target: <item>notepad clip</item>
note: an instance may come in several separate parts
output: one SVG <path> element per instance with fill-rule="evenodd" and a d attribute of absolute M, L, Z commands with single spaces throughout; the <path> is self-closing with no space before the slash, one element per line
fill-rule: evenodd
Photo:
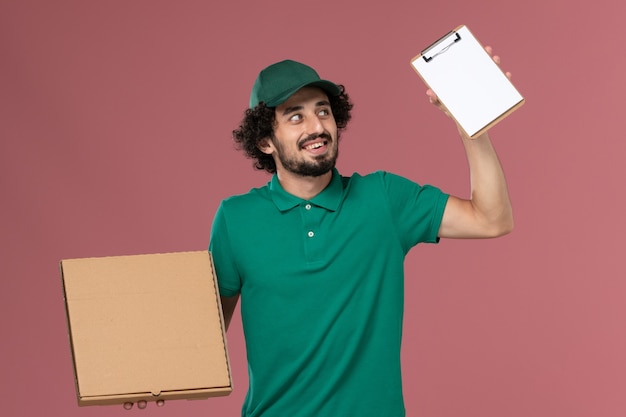
<path fill-rule="evenodd" d="M 453 45 L 461 40 L 459 33 L 454 31 L 452 31 L 445 35 L 423 51 L 421 55 L 426 62 L 430 62 L 434 58 L 439 55 L 444 53 Z M 447 40 L 454 34 L 454 39 L 450 42 Z M 436 50 L 429 54 L 426 54 L 430 51 L 436 49 Z"/>

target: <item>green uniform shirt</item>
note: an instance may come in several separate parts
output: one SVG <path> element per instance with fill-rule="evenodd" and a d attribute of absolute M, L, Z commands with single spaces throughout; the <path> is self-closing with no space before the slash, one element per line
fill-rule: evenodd
<path fill-rule="evenodd" d="M 213 256 L 221 295 L 229 297 L 241 292 L 241 310 L 247 350 L 250 387 L 242 411 L 242 417 L 400 417 L 405 415 L 401 384 L 400 351 L 403 312 L 404 258 L 410 248 L 421 242 L 435 243 L 448 196 L 432 186 L 421 186 L 399 176 L 384 172 L 343 177 L 335 170 L 331 182 L 324 191 L 307 202 L 284 191 L 276 176 L 265 186 L 223 201 L 215 215 L 209 248 Z"/>

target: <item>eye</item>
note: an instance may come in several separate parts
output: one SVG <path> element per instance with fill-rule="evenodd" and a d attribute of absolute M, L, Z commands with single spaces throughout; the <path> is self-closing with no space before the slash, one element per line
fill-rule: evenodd
<path fill-rule="evenodd" d="M 295 114 L 289 117 L 289 121 L 297 122 L 302 120 L 302 115 L 300 114 Z"/>
<path fill-rule="evenodd" d="M 330 116 L 331 114 L 331 112 L 329 108 L 323 108 L 318 112 L 319 116 Z"/>

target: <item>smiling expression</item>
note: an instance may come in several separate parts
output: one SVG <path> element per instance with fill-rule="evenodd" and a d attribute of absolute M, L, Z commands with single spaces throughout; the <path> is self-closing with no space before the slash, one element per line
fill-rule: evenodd
<path fill-rule="evenodd" d="M 338 155 L 338 141 L 337 128 L 329 101 L 327 96 L 321 89 L 313 87 L 304 87 L 293 94 L 290 98 L 275 109 L 275 122 L 273 136 L 261 146 L 262 151 L 273 156 L 276 162 L 277 172 L 316 177 L 327 173 L 334 168 Z"/>

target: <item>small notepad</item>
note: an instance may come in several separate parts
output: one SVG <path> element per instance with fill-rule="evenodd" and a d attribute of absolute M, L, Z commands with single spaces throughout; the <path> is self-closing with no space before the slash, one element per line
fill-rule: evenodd
<path fill-rule="evenodd" d="M 508 78 L 466 26 L 462 25 L 450 32 L 427 48 L 411 60 L 412 66 L 430 89 L 432 89 L 467 136 L 474 138 L 485 132 L 524 103 L 524 99 Z"/>

